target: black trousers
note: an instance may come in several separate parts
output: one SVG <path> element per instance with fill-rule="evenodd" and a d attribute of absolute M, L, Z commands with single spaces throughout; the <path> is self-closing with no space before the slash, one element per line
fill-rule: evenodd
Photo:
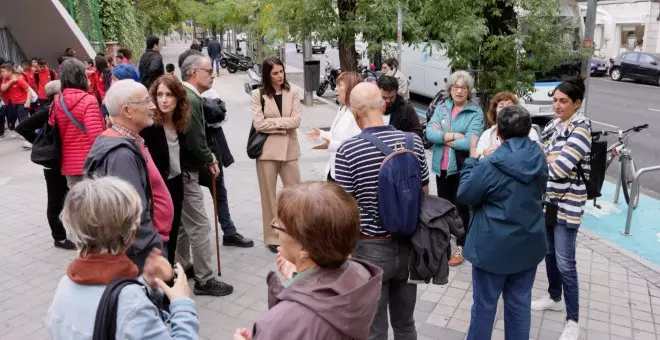
<path fill-rule="evenodd" d="M 465 233 L 463 237 L 457 239 L 457 246 L 464 246 L 467 235 L 469 231 L 470 211 L 468 205 L 458 204 L 456 202 L 457 191 L 460 179 L 460 174 L 455 174 L 447 177 L 446 171 L 442 170 L 440 176 L 436 176 L 437 193 L 438 197 L 446 199 L 455 205 L 464 227 Z"/>
<path fill-rule="evenodd" d="M 61 174 L 60 169 L 44 169 L 43 171 L 46 182 L 47 192 L 47 218 L 51 231 L 51 235 L 55 241 L 64 241 L 67 237 L 66 231 L 59 217 L 62 210 L 65 198 L 68 192 L 68 187 L 66 177 Z"/>
<path fill-rule="evenodd" d="M 176 251 L 177 240 L 181 221 L 183 198 L 184 197 L 183 190 L 183 175 L 181 174 L 166 181 L 166 185 L 171 196 L 173 203 L 174 213 L 172 225 L 169 235 L 169 240 L 163 245 L 167 250 L 167 255 L 168 261 L 172 264 L 174 264 Z"/>

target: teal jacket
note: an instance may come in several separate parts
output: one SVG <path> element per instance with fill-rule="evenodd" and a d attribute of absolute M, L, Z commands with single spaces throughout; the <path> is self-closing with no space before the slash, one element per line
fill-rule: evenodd
<path fill-rule="evenodd" d="M 432 171 L 439 176 L 441 171 L 440 167 L 443 157 L 445 144 L 444 139 L 445 133 L 450 132 L 464 134 L 464 138 L 455 140 L 453 146 L 450 150 L 447 172 L 447 176 L 456 174 L 460 171 L 457 167 L 454 149 L 469 152 L 470 149 L 471 137 L 475 136 L 479 137 L 483 131 L 484 125 L 484 115 L 482 110 L 478 106 L 471 104 L 466 104 L 461 112 L 448 124 L 454 102 L 449 98 L 444 103 L 437 106 L 430 121 L 427 125 L 425 133 L 427 138 L 433 145 Z M 440 130 L 433 127 L 436 123 L 441 126 Z"/>

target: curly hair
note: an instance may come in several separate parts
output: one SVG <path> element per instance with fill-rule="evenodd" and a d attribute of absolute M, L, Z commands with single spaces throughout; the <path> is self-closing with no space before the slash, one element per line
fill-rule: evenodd
<path fill-rule="evenodd" d="M 162 112 L 158 106 L 157 95 L 159 85 L 162 84 L 166 86 L 172 93 L 178 102 L 172 115 L 172 119 L 178 133 L 185 133 L 187 130 L 190 117 L 190 107 L 185 88 L 181 82 L 176 77 L 166 74 L 155 80 L 150 89 L 150 95 L 156 107 L 154 111 L 154 115 L 153 119 L 155 125 L 163 126 L 165 119 L 165 113 Z"/>
<path fill-rule="evenodd" d="M 519 104 L 519 100 L 517 95 L 511 92 L 506 91 L 504 92 L 499 92 L 491 99 L 489 107 L 486 116 L 489 127 L 496 124 L 497 118 L 497 107 L 500 102 L 507 101 L 511 101 L 515 105 Z"/>

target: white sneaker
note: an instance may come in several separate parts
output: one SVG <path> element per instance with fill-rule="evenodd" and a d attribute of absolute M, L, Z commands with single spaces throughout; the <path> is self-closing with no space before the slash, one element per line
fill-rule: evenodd
<path fill-rule="evenodd" d="M 29 150 L 32 148 L 32 144 L 27 141 L 24 141 L 22 145 L 24 149 Z"/>
<path fill-rule="evenodd" d="M 562 300 L 556 302 L 548 296 L 535 300 L 531 304 L 531 309 L 535 311 L 542 311 L 547 310 L 558 311 L 562 311 L 564 308 L 564 304 Z"/>
<path fill-rule="evenodd" d="M 569 320 L 566 324 L 560 337 L 559 340 L 578 340 L 578 339 L 580 335 L 580 329 L 579 324 L 572 320 Z"/>

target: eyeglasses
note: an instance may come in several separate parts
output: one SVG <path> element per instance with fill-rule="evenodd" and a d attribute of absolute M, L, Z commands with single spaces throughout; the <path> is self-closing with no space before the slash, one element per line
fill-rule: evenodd
<path fill-rule="evenodd" d="M 213 73 L 213 69 L 211 68 L 208 69 L 199 67 L 195 67 L 195 69 L 197 69 L 205 71 L 210 75 L 214 74 Z"/>
<path fill-rule="evenodd" d="M 286 233 L 286 229 L 285 229 L 281 227 L 279 222 L 280 222 L 278 218 L 277 217 L 273 219 L 270 225 L 270 227 L 276 230 L 281 232 Z"/>
<path fill-rule="evenodd" d="M 150 97 L 146 97 L 146 98 L 140 101 L 135 101 L 129 102 L 126 104 L 143 105 L 149 105 L 151 103 L 151 99 Z"/>
<path fill-rule="evenodd" d="M 459 91 L 457 90 L 467 91 L 468 89 L 468 87 L 466 86 L 460 86 L 452 85 L 451 88 L 453 90 Z"/>

